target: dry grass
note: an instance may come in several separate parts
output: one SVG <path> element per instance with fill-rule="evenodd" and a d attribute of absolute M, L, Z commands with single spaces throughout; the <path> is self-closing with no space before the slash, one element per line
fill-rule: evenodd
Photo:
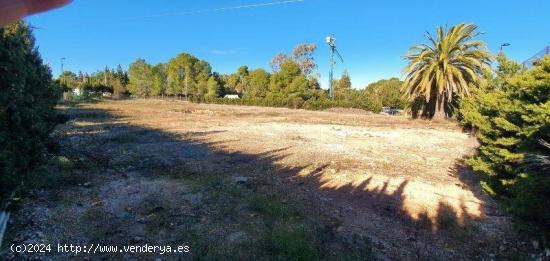
<path fill-rule="evenodd" d="M 98 215 L 110 217 L 108 229 L 97 234 L 74 236 L 85 241 L 91 238 L 112 243 L 126 242 L 131 237 L 145 238 L 154 242 L 184 239 L 170 231 L 192 234 L 191 246 L 201 248 L 197 253 L 215 258 L 230 254 L 235 258 L 245 258 L 251 248 L 256 258 L 277 259 L 312 252 L 319 258 L 334 258 L 342 252 L 369 256 L 371 246 L 381 259 L 423 259 L 427 258 L 466 259 L 487 257 L 501 238 L 515 236 L 500 228 L 509 226 L 508 219 L 497 216 L 498 208 L 481 191 L 472 172 L 461 165 L 461 160 L 473 150 L 477 143 L 452 122 L 425 122 L 381 115 L 310 111 L 273 108 L 211 105 L 159 100 L 125 100 L 83 104 L 72 111 L 74 120 L 58 129 L 67 144 L 86 148 L 106 157 L 114 171 L 90 174 L 94 183 L 93 189 L 80 188 L 67 195 L 73 198 L 78 194 L 79 201 L 56 206 L 57 217 L 46 218 L 59 232 L 88 227 Z M 70 215 L 82 217 L 60 228 L 54 221 Z M 224 248 L 213 249 L 204 245 L 226 243 L 229 237 L 240 239 Z M 236 186 L 233 180 L 237 175 L 251 180 Z M 40 203 L 31 200 L 23 212 Z M 61 232 L 58 237 L 72 237 Z M 119 228 L 114 232 L 108 230 L 114 226 Z M 281 240 L 293 243 L 282 245 Z M 488 249 L 480 253 L 479 248 Z"/>

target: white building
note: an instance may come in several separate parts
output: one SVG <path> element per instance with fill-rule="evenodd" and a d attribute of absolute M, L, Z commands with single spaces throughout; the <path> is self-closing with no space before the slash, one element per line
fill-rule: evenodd
<path fill-rule="evenodd" d="M 73 93 L 74 95 L 79 96 L 82 94 L 83 94 L 83 92 L 81 88 L 75 88 L 74 90 L 73 88 Z"/>
<path fill-rule="evenodd" d="M 240 98 L 239 95 L 233 94 L 228 94 L 224 96 L 224 98 L 229 99 L 238 99 Z"/>

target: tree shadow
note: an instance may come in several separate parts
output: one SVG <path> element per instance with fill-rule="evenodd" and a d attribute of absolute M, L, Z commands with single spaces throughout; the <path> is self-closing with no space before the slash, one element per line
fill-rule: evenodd
<path fill-rule="evenodd" d="M 223 131 L 198 131 L 182 133 L 170 132 L 157 128 L 133 125 L 114 111 L 99 109 L 75 108 L 67 111 L 72 120 L 58 129 L 63 152 L 83 159 L 97 162 L 102 169 L 101 177 L 108 180 L 127 179 L 136 172 L 150 177 L 165 176 L 216 174 L 217 178 L 229 180 L 236 177 L 246 177 L 254 180 L 254 189 L 268 195 L 279 195 L 282 203 L 296 206 L 303 215 L 315 222 L 322 223 L 332 236 L 325 243 L 337 249 L 343 245 L 356 244 L 355 235 L 365 236 L 384 257 L 402 259 L 464 259 L 481 257 L 487 254 L 475 240 L 485 240 L 477 235 L 474 223 L 485 218 L 488 212 L 484 195 L 471 172 L 460 161 L 449 171 L 457 176 L 478 201 L 472 202 L 449 191 L 437 191 L 444 194 L 435 196 L 430 187 L 408 179 L 381 179 L 373 175 L 367 176 L 359 183 L 334 184 L 330 178 L 334 173 L 330 163 L 308 166 L 287 166 L 281 162 L 290 155 L 289 148 L 283 145 L 279 148 L 253 154 L 236 151 L 232 144 L 235 140 L 211 141 L 210 136 L 223 133 Z M 426 197 L 428 205 L 418 204 Z M 121 235 L 117 240 L 126 241 Z"/>

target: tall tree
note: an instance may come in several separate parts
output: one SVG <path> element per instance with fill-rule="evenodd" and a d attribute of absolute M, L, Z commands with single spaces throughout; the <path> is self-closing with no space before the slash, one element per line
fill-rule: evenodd
<path fill-rule="evenodd" d="M 473 39 L 480 34 L 476 32 L 477 26 L 473 24 L 458 24 L 447 30 L 437 26 L 435 39 L 429 32 L 426 36 L 430 43 L 413 46 L 406 57 L 409 63 L 404 70 L 406 76 L 403 89 L 411 103 L 420 96 L 424 103 L 422 107 L 422 116 L 428 118 L 441 118 L 448 117 L 453 107 L 453 99 L 458 96 L 470 95 L 469 85 L 477 83 L 483 74 L 489 67 L 490 55 L 486 50 L 484 43 Z"/>
<path fill-rule="evenodd" d="M 128 90 L 133 94 L 140 97 L 146 97 L 150 95 L 153 87 L 153 75 L 151 65 L 147 64 L 145 60 L 141 59 L 137 59 L 136 61 L 130 64 L 128 73 L 129 75 L 129 81 Z"/>
<path fill-rule="evenodd" d="M 221 86 L 219 82 L 216 78 L 215 76 L 210 76 L 207 83 L 207 92 L 206 96 L 210 98 L 215 98 L 220 97 L 221 93 Z"/>
<path fill-rule="evenodd" d="M 266 94 L 269 85 L 270 77 L 269 73 L 264 70 L 265 69 L 260 69 L 262 68 L 251 71 L 249 75 L 249 89 L 246 94 L 247 97 L 260 98 L 264 98 Z"/>
<path fill-rule="evenodd" d="M 286 89 L 296 77 L 303 76 L 301 72 L 300 68 L 298 64 L 291 60 L 288 60 L 280 66 L 280 70 L 272 74 L 272 76 L 270 79 L 269 91 L 274 93 L 279 92 L 283 93 L 287 93 Z"/>
<path fill-rule="evenodd" d="M 403 84 L 404 83 L 397 78 L 393 78 L 389 79 L 384 79 L 368 85 L 363 92 L 364 97 L 367 107 L 371 110 L 376 112 L 381 110 L 383 106 L 387 106 L 392 108 L 403 109 L 405 108 L 407 102 L 404 98 L 400 90 Z"/>
<path fill-rule="evenodd" d="M 31 172 L 47 155 L 47 146 L 50 133 L 56 125 L 56 112 L 54 108 L 59 99 L 60 89 L 52 80 L 50 68 L 44 64 L 35 45 L 35 41 L 30 28 L 25 22 L 21 21 L 0 28 L 0 178 L 0 200 L 24 181 L 28 179 Z"/>
<path fill-rule="evenodd" d="M 344 71 L 341 78 L 339 80 L 338 79 L 334 85 L 335 89 L 335 99 L 340 99 L 338 100 L 346 99 L 348 94 L 351 90 L 352 86 L 351 79 L 348 72 Z"/>
<path fill-rule="evenodd" d="M 156 96 L 163 96 L 166 94 L 167 88 L 167 81 L 166 64 L 160 63 L 152 67 L 152 71 L 153 83 L 151 93 L 151 95 Z"/>
<path fill-rule="evenodd" d="M 61 74 L 57 79 L 61 85 L 65 90 L 70 90 L 78 88 L 79 85 L 77 75 L 74 73 L 70 71 L 65 71 L 61 73 Z"/>
<path fill-rule="evenodd" d="M 298 44 L 293 50 L 293 58 L 296 63 L 300 66 L 301 72 L 307 76 L 312 75 L 317 67 L 313 55 L 317 48 L 316 44 Z"/>
<path fill-rule="evenodd" d="M 235 87 L 235 91 L 236 89 L 237 93 L 241 94 L 245 93 L 248 87 L 248 78 L 249 74 L 248 67 L 245 65 L 238 67 L 238 69 L 236 75 L 237 84 Z"/>
<path fill-rule="evenodd" d="M 280 53 L 273 57 L 270 63 L 270 65 L 273 71 L 276 72 L 280 70 L 282 65 L 283 64 L 290 59 L 287 54 L 283 53 Z"/>
<path fill-rule="evenodd" d="M 186 53 L 182 53 L 168 61 L 167 69 L 168 89 L 168 94 L 173 95 L 187 94 L 190 95 L 197 95 L 199 90 L 198 86 L 203 87 L 208 78 L 211 74 L 211 67 L 208 62 L 200 60 L 194 56 Z"/>

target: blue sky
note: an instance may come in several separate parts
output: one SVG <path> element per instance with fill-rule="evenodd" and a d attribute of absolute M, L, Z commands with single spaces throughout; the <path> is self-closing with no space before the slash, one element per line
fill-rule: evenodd
<path fill-rule="evenodd" d="M 142 58 L 151 63 L 164 62 L 181 52 L 187 52 L 210 62 L 214 70 L 223 73 L 234 72 L 241 65 L 247 65 L 251 68 L 262 67 L 268 69 L 270 58 L 280 52 L 290 52 L 297 43 L 316 43 L 319 47 L 315 57 L 323 86 L 327 86 L 328 64 L 328 48 L 324 42 L 326 35 L 334 34 L 345 63 L 338 65 L 335 74 L 340 75 L 344 69 L 349 70 L 354 88 L 363 88 L 367 84 L 383 78 L 400 76 L 405 63 L 403 56 L 411 45 L 424 42 L 423 33 L 427 31 L 433 32 L 437 25 L 451 25 L 461 22 L 474 22 L 485 34 L 479 38 L 487 42 L 489 49 L 494 52 L 498 51 L 500 44 L 507 42 L 511 44 L 505 51 L 510 57 L 522 62 L 550 43 L 550 1 L 542 0 L 507 1 L 485 0 L 440 1 L 430 0 L 397 1 L 393 0 L 379 1 L 357 0 L 342 1 L 326 0 L 306 0 L 245 8 L 237 8 L 214 11 L 214 9 L 278 2 L 285 0 L 188 1 L 178 0 L 143 1 L 135 0 L 76 0 L 64 8 L 30 17 L 26 20 L 38 28 L 35 32 L 38 46 L 46 63 L 51 65 L 54 75 L 60 74 L 60 57 L 66 57 L 65 70 L 93 72 L 106 66 L 114 67 L 120 64 L 125 67 L 137 58 Z"/>

